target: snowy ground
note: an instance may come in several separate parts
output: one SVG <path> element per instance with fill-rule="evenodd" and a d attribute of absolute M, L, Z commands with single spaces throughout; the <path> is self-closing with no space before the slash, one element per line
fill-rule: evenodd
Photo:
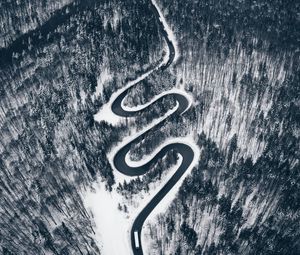
<path fill-rule="evenodd" d="M 98 183 L 94 185 L 93 190 L 88 191 L 87 193 L 83 195 L 83 200 L 87 209 L 93 216 L 96 226 L 95 230 L 96 234 L 96 239 L 101 250 L 101 254 L 108 255 L 126 255 L 131 254 L 130 241 L 129 237 L 130 229 L 128 215 L 118 209 L 118 203 L 123 204 L 123 198 L 114 190 L 111 192 L 106 191 L 103 183 Z"/>
<path fill-rule="evenodd" d="M 179 155 L 179 160 L 175 166 L 171 168 L 160 183 L 151 184 L 149 193 L 143 192 L 134 198 L 134 203 L 131 204 L 123 197 L 116 192 L 116 184 L 112 192 L 106 191 L 103 183 L 99 183 L 95 184 L 92 190 L 82 195 L 86 208 L 90 211 L 94 218 L 96 226 L 96 238 L 101 249 L 104 255 L 127 255 L 132 253 L 130 243 L 130 231 L 132 223 L 141 210 L 149 203 L 154 196 L 172 176 L 177 169 L 182 159 Z M 149 216 L 145 224 L 146 225 L 148 220 L 155 220 L 154 216 L 165 211 L 175 197 L 185 177 L 191 172 L 192 168 L 198 164 L 200 155 L 200 150 L 196 145 L 192 136 L 188 136 L 183 138 L 172 138 L 160 146 L 160 148 L 169 143 L 179 142 L 187 144 L 193 148 L 195 155 L 193 162 L 183 176 Z M 147 254 L 147 240 L 144 239 L 143 232 L 142 235 L 142 240 L 144 253 Z M 118 207 L 119 203 L 121 205 L 125 204 L 128 208 L 128 213 L 119 210 Z M 144 160 L 138 164 L 146 163 L 144 158 Z"/>

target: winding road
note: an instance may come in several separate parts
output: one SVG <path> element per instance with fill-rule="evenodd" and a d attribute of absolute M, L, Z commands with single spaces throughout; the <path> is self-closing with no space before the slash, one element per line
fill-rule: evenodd
<path fill-rule="evenodd" d="M 166 145 L 146 163 L 140 166 L 129 166 L 126 161 L 126 156 L 129 152 L 132 144 L 142 141 L 154 129 L 161 128 L 171 115 L 182 115 L 190 106 L 190 99 L 184 91 L 180 91 L 176 92 L 172 91 L 163 94 L 155 98 L 150 102 L 142 106 L 131 108 L 125 107 L 123 103 L 129 89 L 131 88 L 143 80 L 155 71 L 163 71 L 171 65 L 176 57 L 177 53 L 174 37 L 159 8 L 155 0 L 151 0 L 151 8 L 158 22 L 160 31 L 164 38 L 168 47 L 167 55 L 163 59 L 158 65 L 142 75 L 135 80 L 130 82 L 117 92 L 111 99 L 112 101 L 110 106 L 113 113 L 120 117 L 135 117 L 137 113 L 143 111 L 158 100 L 167 95 L 171 95 L 177 100 L 177 108 L 169 115 L 161 120 L 161 121 L 145 131 L 118 150 L 113 157 L 113 162 L 114 168 L 123 174 L 129 176 L 139 176 L 144 174 L 151 170 L 151 166 L 166 155 L 167 152 L 173 150 L 182 156 L 181 164 L 173 175 L 145 207 L 141 211 L 134 221 L 131 230 L 131 246 L 134 255 L 142 255 L 143 253 L 141 237 L 142 226 L 149 215 L 153 210 L 180 179 L 193 162 L 195 155 L 193 148 L 186 143 L 174 142 L 171 141 Z"/>

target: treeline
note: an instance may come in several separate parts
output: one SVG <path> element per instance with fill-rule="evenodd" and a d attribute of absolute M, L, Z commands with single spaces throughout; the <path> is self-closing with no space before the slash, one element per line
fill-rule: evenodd
<path fill-rule="evenodd" d="M 35 29 L 39 26 L 45 22 L 56 12 L 65 6 L 70 4 L 71 0 L 49 1 L 30 1 L 25 1 L 20 2 L 16 1 L 4 1 L 0 3 L 0 13 L 1 35 L 3 35 L 0 42 L 0 48 L 8 47 L 8 45 L 18 38 L 30 31 Z"/>
<path fill-rule="evenodd" d="M 184 182 L 176 199 L 165 214 L 161 215 L 145 230 L 150 246 L 148 250 L 156 254 L 296 254 L 300 252 L 299 241 L 299 185 L 299 138 L 297 134 L 299 129 L 299 105 L 297 104 L 299 92 L 299 54 L 294 52 L 299 35 L 294 29 L 298 26 L 295 17 L 295 2 L 290 2 L 281 9 L 277 1 L 270 3 L 247 3 L 244 8 L 249 8 L 248 4 L 256 4 L 262 11 L 266 7 L 276 9 L 273 13 L 282 16 L 270 23 L 262 24 L 269 11 L 257 16 L 252 12 L 231 20 L 241 24 L 230 26 L 225 21 L 228 13 L 224 12 L 231 3 L 202 3 L 193 1 L 161 5 L 173 11 L 165 14 L 181 39 L 184 49 L 181 53 L 183 63 L 176 69 L 186 82 L 185 87 L 196 95 L 197 103 L 188 116 L 191 118 L 190 124 L 201 134 L 197 142 L 202 150 L 200 164 Z M 283 27 L 279 20 L 294 21 Z M 211 9 L 200 15 L 202 5 Z M 242 22 L 240 18 L 254 22 L 250 26 Z M 211 13 L 220 13 L 221 21 Z M 232 9 L 237 15 L 245 9 L 238 10 Z M 202 20 L 209 15 L 212 20 Z M 276 30 L 273 38 L 269 32 Z M 265 25 L 270 26 L 265 34 Z M 174 121 L 174 129 L 179 130 Z"/>
<path fill-rule="evenodd" d="M 217 1 L 212 0 L 208 1 L 176 1 L 171 4 L 167 1 L 162 1 L 161 6 L 169 11 L 166 15 L 167 20 L 172 24 L 177 25 L 173 28 L 178 35 L 184 33 L 185 37 L 181 41 L 184 46 L 188 40 L 197 41 L 200 45 L 207 39 L 207 47 L 213 50 L 218 50 L 215 48 L 221 41 L 222 50 L 229 51 L 231 45 L 235 43 L 235 35 L 239 33 L 244 47 L 248 48 L 261 46 L 263 41 L 269 41 L 270 45 L 269 52 L 275 49 L 284 50 L 288 49 L 293 50 L 298 49 L 299 40 L 300 36 L 299 31 L 299 19 L 297 18 L 300 8 L 299 4 L 296 0 L 286 1 L 282 0 L 268 1 L 249 1 L 243 0 Z M 251 38 L 258 38 L 260 42 L 256 45 L 252 45 Z"/>
<path fill-rule="evenodd" d="M 231 163 L 232 155 L 237 149 L 235 137 L 229 150 L 222 151 L 208 138 L 203 134 L 199 135 L 198 144 L 202 149 L 201 160 L 190 176 L 185 179 L 176 200 L 172 204 L 166 214 L 160 215 L 156 227 L 151 225 L 148 230 L 148 234 L 153 238 L 152 249 L 159 253 L 170 254 L 297 254 L 300 250 L 298 241 L 299 237 L 299 214 L 300 210 L 299 197 L 299 183 L 300 177 L 299 170 L 299 139 L 294 131 L 299 129 L 299 116 L 296 104 L 299 90 L 299 72 L 295 72 L 286 82 L 284 87 L 280 88 L 276 93 L 276 104 L 268 114 L 268 125 L 263 126 L 266 133 L 267 145 L 263 153 L 255 162 L 250 158 L 242 158 L 238 161 Z M 282 128 L 279 123 L 284 123 Z M 164 245 L 160 245 L 163 239 Z M 292 68 L 297 68 L 295 64 Z"/>

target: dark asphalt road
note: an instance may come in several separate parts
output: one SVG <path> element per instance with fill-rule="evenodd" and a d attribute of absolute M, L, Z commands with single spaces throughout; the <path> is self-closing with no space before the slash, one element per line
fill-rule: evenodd
<path fill-rule="evenodd" d="M 141 233 L 143 225 L 148 216 L 159 203 L 178 181 L 188 168 L 194 159 L 194 152 L 192 148 L 186 144 L 177 142 L 166 145 L 147 163 L 138 167 L 131 167 L 126 164 L 125 158 L 130 149 L 132 144 L 142 141 L 148 133 L 153 132 L 153 130 L 161 127 L 170 116 L 169 116 L 149 130 L 144 132 L 144 133 L 120 149 L 114 157 L 113 162 L 117 170 L 122 173 L 129 176 L 137 176 L 142 175 L 151 170 L 151 166 L 166 155 L 168 151 L 174 150 L 182 156 L 182 163 L 174 174 L 163 187 L 142 210 L 134 221 L 131 231 L 131 242 L 132 250 L 134 255 L 142 255 L 143 253 L 141 239 Z M 163 71 L 171 65 L 175 56 L 175 47 L 170 40 L 163 24 L 160 19 L 159 12 L 151 0 L 151 8 L 157 19 L 161 33 L 162 33 L 169 48 L 169 58 L 166 64 L 161 66 L 159 70 Z M 137 115 L 137 113 L 144 110 L 131 111 L 127 111 L 122 108 L 122 101 L 126 96 L 130 87 L 118 96 L 112 104 L 112 111 L 117 115 L 123 117 L 133 117 Z M 189 107 L 189 101 L 185 96 L 179 93 L 168 94 L 174 96 L 178 103 L 178 109 L 172 114 L 180 115 Z M 138 246 L 137 244 L 136 239 L 138 239 Z"/>
<path fill-rule="evenodd" d="M 130 142 L 120 149 L 114 156 L 113 161 L 115 168 L 122 173 L 129 176 L 137 176 L 142 175 L 151 170 L 151 166 L 166 155 L 167 152 L 173 150 L 180 154 L 183 159 L 181 164 L 175 173 L 169 180 L 140 213 L 134 222 L 131 231 L 131 243 L 133 252 L 135 255 L 139 255 L 143 254 L 141 240 L 141 232 L 144 222 L 152 211 L 177 182 L 189 167 L 194 158 L 194 151 L 188 145 L 178 142 L 169 144 L 164 147 L 147 163 L 138 167 L 131 167 L 127 165 L 125 160 L 126 154 L 130 151 L 131 145 L 143 140 L 148 133 L 153 132 L 153 129 L 160 128 L 168 118 L 167 118 L 152 128 Z M 138 112 L 128 112 L 121 108 L 122 99 L 127 95 L 123 92 L 114 102 L 112 105 L 112 109 L 114 113 L 124 117 L 134 116 Z M 179 106 L 173 114 L 181 114 L 186 110 L 189 104 L 188 100 L 182 95 L 175 93 L 173 95 L 179 104 Z M 134 232 L 138 232 L 139 248 L 136 247 Z"/>

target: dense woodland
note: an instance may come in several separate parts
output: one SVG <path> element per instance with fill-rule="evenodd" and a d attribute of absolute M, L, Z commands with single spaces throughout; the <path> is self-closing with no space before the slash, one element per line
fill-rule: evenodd
<path fill-rule="evenodd" d="M 243 1 L 217 2 L 219 3 L 194 1 L 185 3 L 179 1 L 171 5 L 166 2 L 162 5 L 167 10 L 165 14 L 173 25 L 181 44 L 190 46 L 182 54 L 182 62 L 177 65 L 178 75 L 185 81 L 186 89 L 196 94 L 198 103 L 194 110 L 197 119 L 196 128 L 199 137 L 195 139 L 203 150 L 199 164 L 185 181 L 167 213 L 152 219 L 148 224 L 147 236 L 153 240 L 148 250 L 160 254 L 296 254 L 300 252 L 299 241 L 299 203 L 300 199 L 299 184 L 299 126 L 300 122 L 299 107 L 299 36 L 295 29 L 299 23 L 296 18 L 300 6 L 294 0 L 284 3 L 279 1 L 252 3 Z"/>
<path fill-rule="evenodd" d="M 202 150 L 199 164 L 184 182 L 177 196 L 166 213 L 148 222 L 145 232 L 150 241 L 148 245 L 149 254 L 299 254 L 300 221 L 299 122 L 299 81 L 299 4 L 295 1 L 233 1 L 158 1 L 178 40 L 181 56 L 177 64 L 163 73 L 157 72 L 130 91 L 125 104 L 137 105 L 148 101 L 151 97 L 175 86 L 184 86 L 187 91 L 193 94 L 196 101 L 192 108 L 182 116 L 172 116 L 141 142 L 132 148 L 131 158 L 137 160 L 148 154 L 167 138 L 196 133 L 195 140 Z M 164 44 L 147 1 L 31 1 L 7 1 L 0 4 L 0 82 L 0 154 L 0 246 L 3 254 L 102 254 L 94 238 L 95 226 L 93 220 L 84 207 L 80 195 L 98 179 L 102 180 L 108 192 L 114 187 L 129 200 L 137 193 L 148 192 L 150 183 L 158 182 L 176 161 L 177 155 L 172 151 L 154 166 L 152 171 L 130 183 L 116 183 L 106 154 L 133 129 L 140 130 L 154 119 L 164 115 L 175 103 L 172 97 L 163 98 L 132 121 L 127 120 L 115 127 L 103 122 L 95 122 L 93 116 L 118 88 L 158 62 L 164 53 Z"/>
<path fill-rule="evenodd" d="M 1 130 L 0 161 L 1 171 L 0 242 L 2 254 L 101 254 L 94 240 L 94 224 L 83 205 L 80 194 L 91 186 L 96 179 L 101 178 L 109 191 L 114 183 L 114 177 L 106 157 L 106 153 L 127 129 L 125 124 L 115 128 L 104 123 L 95 122 L 93 116 L 114 90 L 123 85 L 125 81 L 137 75 L 157 55 L 157 62 L 160 52 L 159 45 L 148 45 L 140 42 L 149 41 L 161 42 L 161 38 L 152 16 L 147 7 L 147 3 L 140 5 L 133 3 L 106 1 L 99 2 L 85 1 L 84 3 L 78 2 L 60 10 L 35 29 L 28 23 L 27 31 L 6 47 L 1 48 Z M 32 8 L 26 2 L 18 4 L 20 8 L 12 8 L 9 4 L 2 15 L 1 25 L 14 15 L 19 16 L 24 9 Z M 108 84 L 101 84 L 100 73 L 108 71 L 113 78 Z M 4 45 L 11 41 L 12 36 L 0 42 Z M 2 35 L 10 29 L 14 31 L 18 28 L 12 27 L 3 29 Z M 131 73 L 132 77 L 124 77 L 123 73 Z M 100 96 L 98 89 L 103 90 Z"/>
<path fill-rule="evenodd" d="M 5 0 L 7 1 L 1 1 L 0 6 L 1 33 L 0 47 L 3 48 L 7 47 L 13 42 L 19 38 L 23 35 L 36 28 L 49 20 L 49 18 L 58 13 L 63 9 L 63 12 L 67 8 L 72 1 L 68 0 L 62 0 L 58 1 L 50 0 L 41 0 L 37 1 L 33 0 L 13 1 Z"/>

